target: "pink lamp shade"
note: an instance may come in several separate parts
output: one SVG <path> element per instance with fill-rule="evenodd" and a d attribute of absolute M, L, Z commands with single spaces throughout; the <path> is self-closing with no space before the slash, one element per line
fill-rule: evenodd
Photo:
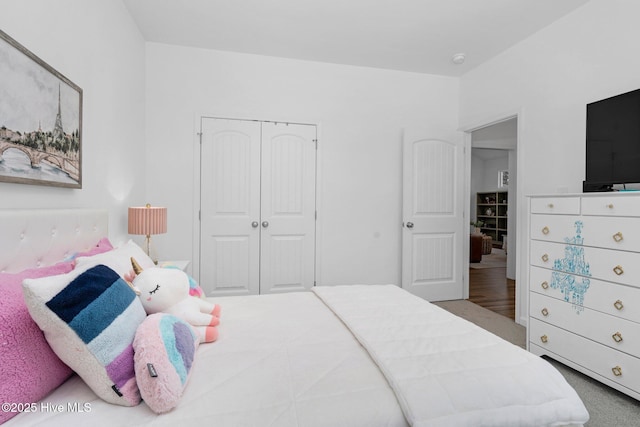
<path fill-rule="evenodd" d="M 131 234 L 149 236 L 159 234 L 163 234 L 167 232 L 167 208 L 161 207 L 153 207 L 147 203 L 146 207 L 128 207 L 128 233 Z"/>
<path fill-rule="evenodd" d="M 163 234 L 167 232 L 167 208 L 161 207 L 152 207 L 149 203 L 144 207 L 128 207 L 128 233 L 138 235 L 146 235 L 146 251 L 147 255 L 151 256 L 150 251 L 150 235 Z"/>

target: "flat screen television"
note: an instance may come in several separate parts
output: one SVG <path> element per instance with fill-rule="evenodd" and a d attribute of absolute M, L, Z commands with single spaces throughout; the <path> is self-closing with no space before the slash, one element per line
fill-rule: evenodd
<path fill-rule="evenodd" d="M 632 91 L 588 104 L 586 108 L 586 178 L 583 184 L 583 191 L 611 191 L 614 185 L 621 184 L 640 183 L 640 89 Z"/>

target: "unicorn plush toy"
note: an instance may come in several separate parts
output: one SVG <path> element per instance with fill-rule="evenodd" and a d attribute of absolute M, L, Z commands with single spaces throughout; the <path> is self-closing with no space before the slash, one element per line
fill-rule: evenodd
<path fill-rule="evenodd" d="M 154 267 L 143 270 L 133 258 L 130 259 L 136 276 L 132 279 L 132 286 L 138 295 L 147 314 L 162 312 L 171 314 L 182 319 L 191 325 L 199 335 L 201 343 L 212 342 L 218 338 L 218 332 L 217 327 L 219 323 L 220 306 L 190 295 L 189 291 L 190 287 L 188 275 L 179 269 Z"/>

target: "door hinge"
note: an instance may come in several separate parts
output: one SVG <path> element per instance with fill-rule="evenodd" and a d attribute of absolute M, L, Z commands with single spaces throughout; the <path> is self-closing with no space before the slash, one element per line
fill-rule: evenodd
<path fill-rule="evenodd" d="M 318 214 L 316 209 L 315 214 L 315 220 L 317 221 Z"/>
<path fill-rule="evenodd" d="M 314 281 L 313 284 L 314 288 L 316 285 L 316 281 Z"/>
<path fill-rule="evenodd" d="M 198 216 L 198 220 L 201 221 L 201 212 L 199 209 Z"/>
<path fill-rule="evenodd" d="M 318 139 L 314 139 L 312 140 L 315 144 L 316 151 L 318 148 Z"/>

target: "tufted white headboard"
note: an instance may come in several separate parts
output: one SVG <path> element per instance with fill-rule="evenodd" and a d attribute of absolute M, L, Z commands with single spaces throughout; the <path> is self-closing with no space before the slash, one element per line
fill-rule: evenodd
<path fill-rule="evenodd" d="M 92 209 L 0 209 L 0 272 L 16 273 L 25 269 L 50 265 L 60 261 L 79 251 L 85 251 L 96 245 L 101 238 L 108 236 L 108 214 L 106 210 Z"/>

